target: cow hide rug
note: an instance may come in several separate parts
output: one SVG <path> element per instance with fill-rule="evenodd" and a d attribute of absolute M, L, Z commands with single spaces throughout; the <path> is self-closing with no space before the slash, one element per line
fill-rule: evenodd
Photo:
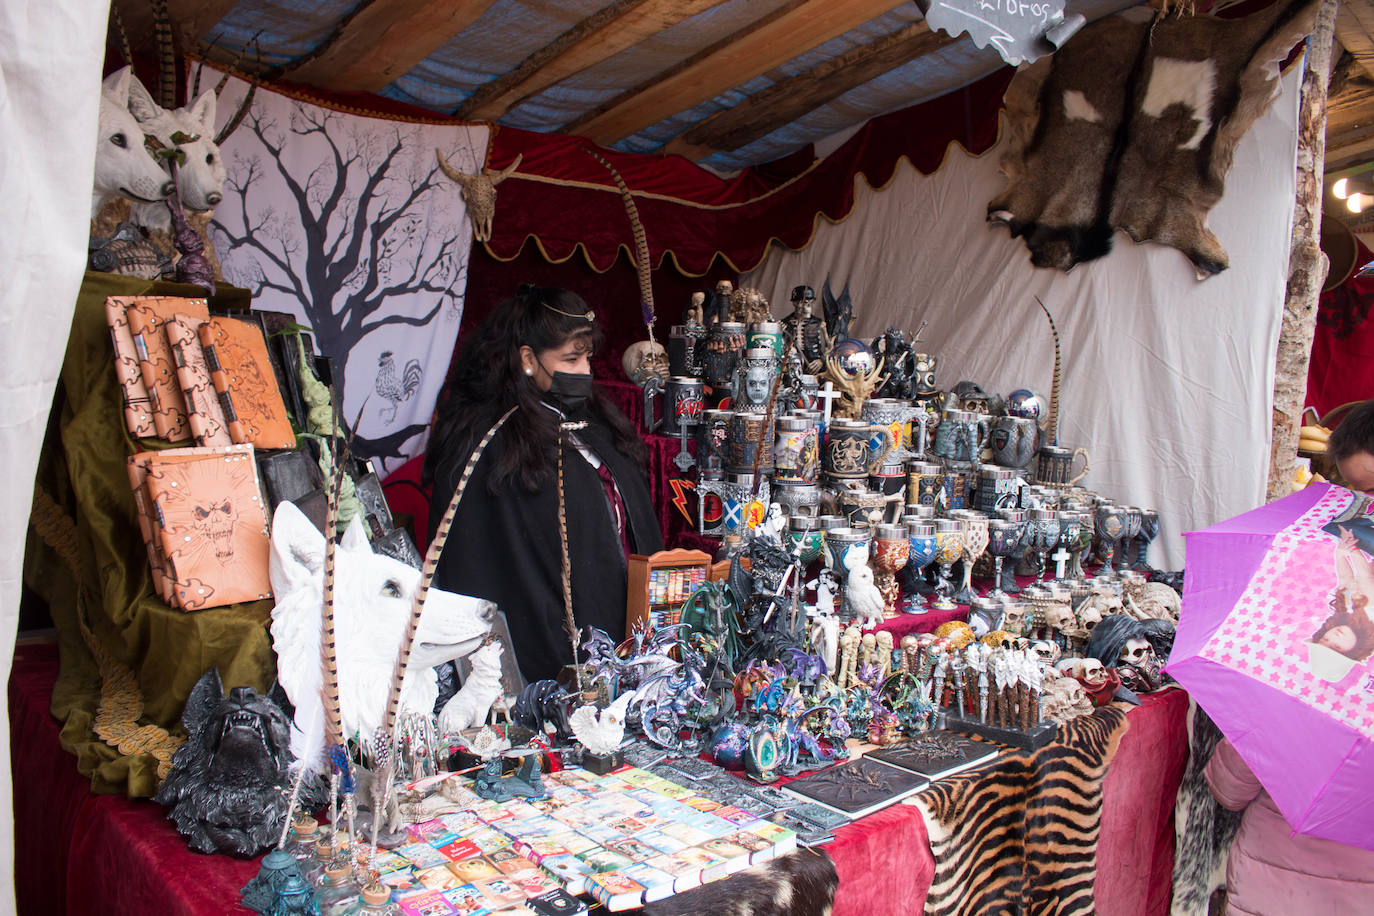
<path fill-rule="evenodd" d="M 908 801 L 924 815 L 936 870 L 925 904 L 925 916 L 984 916 L 1001 913 L 1065 916 L 1092 915 L 1096 848 L 1099 837 L 1103 778 L 1128 726 L 1124 708 L 1115 703 L 1061 725 L 1057 738 L 1039 751 L 1004 755 L 996 766 L 942 779 Z"/>
<path fill-rule="evenodd" d="M 1190 757 L 1179 788 L 1175 808 L 1176 849 L 1173 876 L 1173 894 L 1170 916 L 1208 916 L 1211 894 L 1225 885 L 1226 865 L 1232 843 L 1240 825 L 1242 814 L 1222 807 L 1211 794 L 1203 774 L 1222 736 L 1218 728 L 1196 702 L 1190 699 L 1188 716 L 1190 743 Z"/>
<path fill-rule="evenodd" d="M 988 206 L 988 221 L 1008 224 L 1013 237 L 1024 237 L 1034 265 L 1064 270 L 1109 253 L 1115 229 L 1125 230 L 1136 242 L 1152 241 L 1176 247 L 1191 260 L 1201 280 L 1230 266 L 1227 254 L 1205 220 L 1220 198 L 1239 140 L 1277 97 L 1279 65 L 1310 29 L 1316 6 L 1314 0 L 1279 0 L 1264 10 L 1241 19 L 1225 20 L 1209 16 L 1169 17 L 1151 23 L 1115 15 L 1086 27 L 1054 55 L 1022 68 L 1006 91 L 1007 147 L 1000 164 L 1009 184 Z"/>
<path fill-rule="evenodd" d="M 705 913 L 714 916 L 826 916 L 830 914 L 839 880 L 834 863 L 823 851 L 803 848 L 773 860 L 748 868 L 721 881 L 709 883 L 644 907 L 642 916 L 698 916 Z"/>

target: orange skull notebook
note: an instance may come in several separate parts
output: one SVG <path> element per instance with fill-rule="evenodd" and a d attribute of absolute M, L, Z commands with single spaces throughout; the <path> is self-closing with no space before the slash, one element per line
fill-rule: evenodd
<path fill-rule="evenodd" d="M 266 341 L 258 325 L 229 317 L 216 317 L 206 320 L 199 329 L 202 347 L 215 389 L 219 393 L 231 436 L 235 442 L 253 444 L 257 449 L 294 448 L 296 442 L 268 355 Z"/>
<path fill-rule="evenodd" d="M 175 364 L 164 326 L 175 314 L 183 314 L 202 321 L 209 318 L 206 300 L 175 297 L 140 297 L 132 300 L 126 309 L 129 326 L 138 355 L 141 374 L 153 405 L 153 420 L 158 436 L 174 442 L 191 438 L 185 400 L 176 377 Z"/>
<path fill-rule="evenodd" d="M 143 382 L 136 349 L 129 327 L 126 312 L 126 305 L 135 300 L 130 297 L 108 297 L 105 303 L 106 316 L 114 351 L 117 381 L 120 387 L 126 425 L 130 434 L 137 438 L 153 437 L 157 435 L 150 396 Z"/>
<path fill-rule="evenodd" d="M 268 569 L 269 545 L 268 522 L 258 481 L 253 451 L 228 449 L 194 460 L 165 462 L 154 459 L 148 470 L 146 484 L 160 528 L 161 544 L 172 577 L 179 606 L 185 610 L 196 610 L 271 597 Z"/>
<path fill-rule="evenodd" d="M 178 314 L 165 323 L 165 329 L 175 365 L 176 377 L 186 402 L 189 428 L 199 446 L 229 445 L 233 443 L 218 394 L 215 390 L 204 357 L 198 332 L 200 320 L 190 316 Z"/>

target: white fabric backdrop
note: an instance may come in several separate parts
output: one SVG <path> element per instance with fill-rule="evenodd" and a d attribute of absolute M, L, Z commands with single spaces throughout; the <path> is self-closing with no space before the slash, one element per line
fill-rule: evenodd
<path fill-rule="evenodd" d="M 12 647 L 16 631 L 24 544 L 38 456 L 86 258 L 90 191 L 94 167 L 100 81 L 108 3 L 104 0 L 13 1 L 0 4 L 0 202 L 0 350 L 0 459 L 12 484 L 0 490 L 0 641 Z M 12 791 L 9 753 L 0 754 L 0 912 L 14 912 Z M 11 651 L 0 651 L 0 682 L 7 682 L 12 660 Z M 0 747 L 9 748 L 8 716 L 0 716 Z"/>
<path fill-rule="evenodd" d="M 1061 335 L 1063 360 L 1060 443 L 1090 449 L 1093 470 L 1083 484 L 1126 503 L 1159 509 L 1162 531 L 1150 557 L 1156 566 L 1183 566 L 1182 534 L 1254 507 L 1263 500 L 1268 465 L 1274 356 L 1281 317 L 1295 187 L 1297 67 L 1282 82 L 1282 95 L 1243 139 L 1223 197 L 1208 221 L 1230 255 L 1232 267 L 1200 283 L 1183 254 L 1161 245 L 1137 245 L 1119 231 L 1112 254 L 1065 273 L 1031 267 L 1024 243 L 984 223 L 985 204 L 1002 188 L 999 146 L 976 160 L 954 146 L 939 171 L 928 178 L 903 165 L 888 188 L 875 192 L 860 180 L 854 212 L 843 224 L 823 224 L 806 251 L 775 250 L 741 283 L 761 289 L 784 315 L 791 287 L 806 282 L 819 292 L 828 272 L 837 295 L 848 279 L 854 306 L 853 335 L 870 340 L 889 325 L 910 331 L 929 320 L 918 350 L 939 356 L 937 382 L 945 389 L 966 378 L 1002 394 L 1023 386 L 1049 394 L 1054 350 L 1048 324 L 1032 297 L 1038 294 L 1052 310 Z"/>
<path fill-rule="evenodd" d="M 337 112 L 259 88 L 247 118 L 221 147 L 228 176 L 212 235 L 227 280 L 255 292 L 254 308 L 289 312 L 316 331 L 316 348 L 335 359 L 344 420 L 357 426 L 356 451 L 376 458 L 381 477 L 424 449 L 433 408 L 447 372 L 461 317 L 471 236 L 459 187 L 438 170 L 434 149 L 442 149 L 456 169 L 469 175 L 483 168 L 490 131 L 487 126 L 416 124 Z M 232 78 L 218 101 L 217 120 L 222 126 L 237 111 L 248 84 Z M 207 71 L 200 85 L 214 85 L 219 72 Z"/>

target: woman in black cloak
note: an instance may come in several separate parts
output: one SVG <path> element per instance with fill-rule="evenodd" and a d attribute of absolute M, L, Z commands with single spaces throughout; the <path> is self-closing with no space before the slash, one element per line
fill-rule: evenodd
<path fill-rule="evenodd" d="M 515 408 L 481 456 L 467 485 L 436 571 L 435 587 L 494 601 L 508 616 L 517 661 L 527 681 L 552 678 L 574 658 L 565 625 L 557 475 L 560 440 L 563 451 L 563 487 L 570 562 L 573 611 L 578 628 L 599 627 L 618 642 L 625 632 L 628 553 L 648 554 L 663 548 L 662 537 L 643 475 L 646 448 L 627 418 L 595 392 L 588 359 L 603 340 L 593 312 L 581 297 L 569 291 L 526 284 L 485 321 L 458 353 L 425 461 L 425 477 L 434 484 L 428 529 L 433 534 L 478 443 L 509 409 Z"/>

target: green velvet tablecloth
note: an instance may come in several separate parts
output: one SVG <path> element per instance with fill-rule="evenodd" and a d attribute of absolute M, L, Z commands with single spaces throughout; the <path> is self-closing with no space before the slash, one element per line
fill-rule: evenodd
<path fill-rule="evenodd" d="M 188 613 L 169 608 L 155 594 L 127 477 L 126 457 L 137 450 L 167 446 L 160 440 L 133 440 L 126 430 L 103 305 L 107 296 L 154 295 L 204 296 L 201 288 L 88 272 L 78 299 L 35 484 L 76 523 L 75 571 L 30 528 L 25 564 L 26 583 L 48 602 L 60 642 L 61 672 L 53 694 L 52 711 L 62 724 L 62 746 L 77 756 L 80 771 L 91 778 L 94 791 L 149 796 L 157 789 L 156 760 L 149 754 L 124 755 L 95 736 L 92 727 L 100 695 L 101 675 L 79 628 L 82 619 L 101 648 L 133 672 L 145 706 L 139 725 L 148 723 L 179 731 L 181 710 L 192 686 L 209 667 L 218 667 L 225 686 L 249 685 L 263 692 L 276 676 L 268 629 L 270 600 Z M 247 291 L 228 287 L 210 301 L 212 311 L 249 306 Z M 33 303 L 33 320 L 42 321 L 42 303 Z"/>

